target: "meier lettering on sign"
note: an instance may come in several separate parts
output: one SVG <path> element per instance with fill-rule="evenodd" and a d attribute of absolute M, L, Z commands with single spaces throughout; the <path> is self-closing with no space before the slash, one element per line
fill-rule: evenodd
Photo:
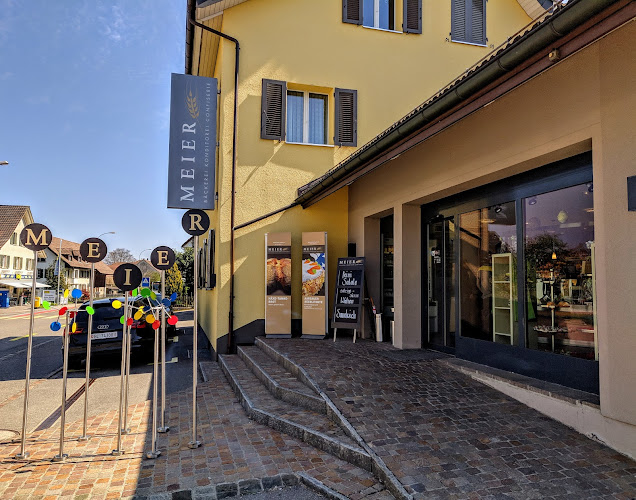
<path fill-rule="evenodd" d="M 217 79 L 172 73 L 169 158 L 168 187 L 167 208 L 204 209 L 214 210 L 215 190 L 215 166 L 217 133 L 216 129 L 217 117 Z"/>

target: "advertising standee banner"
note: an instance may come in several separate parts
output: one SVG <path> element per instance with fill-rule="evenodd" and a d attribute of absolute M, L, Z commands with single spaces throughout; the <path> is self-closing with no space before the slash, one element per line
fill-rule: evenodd
<path fill-rule="evenodd" d="M 327 232 L 302 232 L 302 330 L 303 338 L 322 339 L 327 332 L 328 317 L 327 313 L 328 303 L 327 256 Z"/>
<path fill-rule="evenodd" d="M 334 328 L 345 328 L 349 329 L 360 330 L 361 326 L 361 314 L 363 302 L 364 278 L 365 257 L 338 258 L 337 277 L 333 316 L 331 326 Z"/>
<path fill-rule="evenodd" d="M 265 320 L 265 332 L 267 337 L 284 338 L 291 338 L 291 301 L 292 269 L 291 246 L 291 233 L 265 233 L 265 281 L 266 287 Z"/>
<path fill-rule="evenodd" d="M 172 208 L 213 210 L 215 195 L 215 166 L 217 133 L 216 129 L 217 119 L 217 79 L 179 74 L 172 74 L 171 85 L 170 130 L 167 208 Z"/>

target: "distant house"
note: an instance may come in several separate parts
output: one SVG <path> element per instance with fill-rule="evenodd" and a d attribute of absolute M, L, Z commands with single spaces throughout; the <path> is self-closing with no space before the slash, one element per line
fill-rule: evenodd
<path fill-rule="evenodd" d="M 81 244 L 64 239 L 53 237 L 51 245 L 44 251 L 46 258 L 38 259 L 37 270 L 39 282 L 46 283 L 46 272 L 51 266 L 55 269 L 59 259 L 62 274 L 66 279 L 67 285 L 69 289 L 77 288 L 83 290 L 88 290 L 90 286 L 90 276 L 91 264 L 82 260 L 79 250 Z M 108 289 L 114 288 L 113 270 L 103 262 L 95 263 L 94 296 L 105 296 Z"/>
<path fill-rule="evenodd" d="M 10 300 L 14 303 L 20 303 L 24 296 L 30 295 L 35 264 L 33 252 L 20 244 L 19 237 L 21 232 L 24 227 L 34 222 L 32 214 L 29 206 L 0 205 L 0 291 L 9 291 Z M 37 284 L 38 288 L 47 286 L 44 284 Z"/>

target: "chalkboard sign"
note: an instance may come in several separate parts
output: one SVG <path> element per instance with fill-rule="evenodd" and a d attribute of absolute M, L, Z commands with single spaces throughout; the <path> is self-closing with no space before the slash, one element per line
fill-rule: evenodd
<path fill-rule="evenodd" d="M 365 257 L 351 257 L 349 258 L 339 258 L 337 270 L 336 290 L 332 322 L 331 326 L 334 328 L 343 328 L 359 330 L 361 326 L 361 316 L 363 301 Z"/>

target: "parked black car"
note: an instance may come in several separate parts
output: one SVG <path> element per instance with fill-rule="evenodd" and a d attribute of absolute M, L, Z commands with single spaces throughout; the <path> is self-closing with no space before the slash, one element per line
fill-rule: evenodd
<path fill-rule="evenodd" d="M 120 319 L 124 312 L 123 304 L 120 309 L 116 309 L 111 305 L 116 299 L 124 304 L 124 297 L 94 300 L 93 305 L 94 310 L 92 331 L 91 354 L 117 353 L 121 357 L 123 326 Z M 157 300 L 140 296 L 129 298 L 129 304 L 137 308 L 141 305 L 145 305 L 145 312 L 142 318 L 133 321 L 131 328 L 131 356 L 137 355 L 150 356 L 154 351 L 154 330 L 144 319 L 149 310 L 149 303 L 156 307 L 161 299 L 160 294 L 157 294 Z M 89 316 L 86 309 L 90 302 L 85 302 L 80 307 L 76 316 L 69 326 L 71 333 L 73 322 L 77 323 L 76 331 L 70 334 L 69 341 L 69 367 L 79 368 L 86 357 L 86 351 Z M 176 326 L 166 323 L 166 336 L 172 336 L 176 335 Z M 163 306 L 166 310 L 166 320 L 172 313 L 172 308 Z"/>

